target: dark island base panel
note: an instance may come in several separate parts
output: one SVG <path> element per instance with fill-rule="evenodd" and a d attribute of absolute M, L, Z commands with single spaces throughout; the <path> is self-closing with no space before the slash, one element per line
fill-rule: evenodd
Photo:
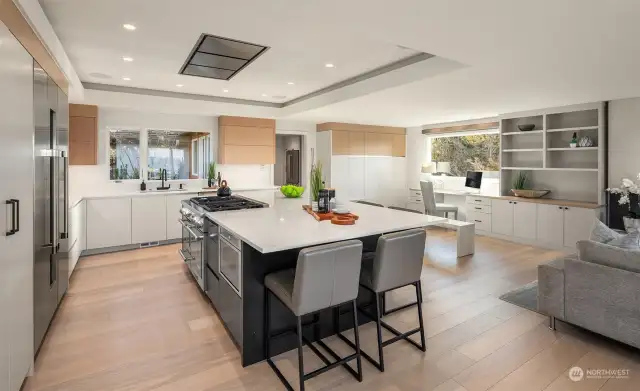
<path fill-rule="evenodd" d="M 260 253 L 247 244 L 243 244 L 243 340 L 241 352 L 243 367 L 248 366 L 266 359 L 264 348 L 264 302 L 265 298 L 264 277 L 271 273 L 296 266 L 299 249 L 295 249 L 265 254 Z M 276 298 L 272 296 L 271 301 L 271 329 L 274 334 L 289 329 L 295 329 L 297 317 Z M 272 356 L 297 348 L 297 337 L 293 332 L 272 339 L 270 347 Z M 331 309 L 319 312 L 319 338 L 325 338 L 334 335 L 333 313 Z M 352 313 L 351 307 L 345 304 L 340 310 L 339 330 L 343 331 L 353 328 Z M 370 292 L 360 287 L 358 301 L 360 306 L 370 310 L 373 303 L 374 295 Z M 365 251 L 375 251 L 377 240 L 380 235 L 376 235 L 358 239 L 363 241 Z M 305 336 L 314 341 L 313 326 L 304 328 Z M 358 321 L 361 325 L 371 321 L 359 313 Z M 303 324 L 312 322 L 315 315 L 303 316 Z"/>

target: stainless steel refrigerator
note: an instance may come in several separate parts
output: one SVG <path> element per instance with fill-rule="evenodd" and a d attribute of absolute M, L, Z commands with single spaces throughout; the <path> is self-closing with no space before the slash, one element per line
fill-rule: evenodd
<path fill-rule="evenodd" d="M 300 150 L 286 150 L 285 171 L 285 184 L 293 184 L 300 185 L 301 180 L 300 175 Z"/>
<path fill-rule="evenodd" d="M 69 226 L 68 215 L 68 98 L 39 65 L 34 62 L 34 118 L 35 122 L 34 153 L 35 164 L 34 183 L 34 347 L 37 351 L 41 344 L 57 308 L 68 287 L 69 278 L 68 247 Z"/>

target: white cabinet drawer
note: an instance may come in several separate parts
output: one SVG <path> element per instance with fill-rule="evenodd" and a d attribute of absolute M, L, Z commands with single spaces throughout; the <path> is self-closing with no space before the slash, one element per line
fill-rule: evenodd
<path fill-rule="evenodd" d="M 412 195 L 412 196 L 409 197 L 409 202 L 416 203 L 423 203 L 423 200 L 421 196 L 419 197 L 417 197 Z"/>
<path fill-rule="evenodd" d="M 475 196 L 467 196 L 466 199 L 466 203 L 472 205 L 484 205 L 491 206 L 491 200 L 490 198 Z"/>
<path fill-rule="evenodd" d="M 410 209 L 418 211 L 422 213 L 424 213 L 424 205 L 422 201 L 418 202 L 408 202 L 407 204 L 407 208 Z"/>
<path fill-rule="evenodd" d="M 420 190 L 409 189 L 409 196 L 412 197 L 416 197 L 422 199 L 422 194 Z"/>
<path fill-rule="evenodd" d="M 481 213 L 472 211 L 468 211 L 467 221 L 475 223 L 475 227 L 476 231 L 480 231 L 491 232 L 491 214 Z"/>
<path fill-rule="evenodd" d="M 491 206 L 487 205 L 477 204 L 469 204 L 467 208 L 471 211 L 474 212 L 478 213 L 491 214 Z"/>

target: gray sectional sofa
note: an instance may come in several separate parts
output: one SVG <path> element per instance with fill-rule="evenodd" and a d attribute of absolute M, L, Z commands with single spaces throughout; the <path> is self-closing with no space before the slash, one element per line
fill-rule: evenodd
<path fill-rule="evenodd" d="M 555 318 L 595 332 L 635 347 L 640 348 L 640 250 L 630 250 L 590 241 L 581 241 L 577 243 L 578 254 L 564 257 L 538 267 L 538 311 L 550 316 L 550 327 L 555 328 Z"/>

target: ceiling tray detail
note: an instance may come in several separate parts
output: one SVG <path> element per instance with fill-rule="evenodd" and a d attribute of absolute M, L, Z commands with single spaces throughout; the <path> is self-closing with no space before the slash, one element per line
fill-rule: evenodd
<path fill-rule="evenodd" d="M 268 47 L 246 42 L 206 34 L 202 34 L 191 51 L 186 61 L 180 69 L 179 74 L 217 79 L 222 80 L 229 80 L 266 51 Z"/>

